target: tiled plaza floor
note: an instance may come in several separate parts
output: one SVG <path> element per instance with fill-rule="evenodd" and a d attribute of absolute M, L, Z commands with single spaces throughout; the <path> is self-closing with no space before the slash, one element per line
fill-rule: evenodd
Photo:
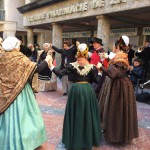
<path fill-rule="evenodd" d="M 61 142 L 62 132 L 63 123 L 65 108 L 67 100 L 67 96 L 62 96 L 62 94 L 60 90 L 57 91 L 43 92 L 38 92 L 40 93 L 36 94 L 37 101 L 42 112 L 46 128 L 48 138 L 46 143 L 45 143 L 37 150 L 66 150 Z M 137 102 L 138 115 L 139 133 L 139 138 L 133 140 L 130 144 L 124 145 L 111 145 L 107 143 L 106 144 L 104 140 L 100 145 L 99 150 L 149 150 L 150 148 L 150 105 L 142 103 Z"/>

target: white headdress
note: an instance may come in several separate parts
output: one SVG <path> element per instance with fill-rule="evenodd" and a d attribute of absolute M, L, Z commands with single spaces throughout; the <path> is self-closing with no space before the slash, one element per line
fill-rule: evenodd
<path fill-rule="evenodd" d="M 19 48 L 21 43 L 20 42 L 16 37 L 7 37 L 2 44 L 3 49 L 6 51 L 10 51 L 16 48 Z"/>
<path fill-rule="evenodd" d="M 129 37 L 128 37 L 124 35 L 123 37 L 122 35 L 122 38 L 124 42 L 126 45 L 127 47 L 129 44 Z"/>
<path fill-rule="evenodd" d="M 77 53 L 77 57 L 80 58 L 78 57 L 83 57 L 87 58 L 88 56 L 88 48 L 86 44 L 85 43 L 81 43 L 81 45 L 77 40 L 76 45 L 78 50 Z"/>

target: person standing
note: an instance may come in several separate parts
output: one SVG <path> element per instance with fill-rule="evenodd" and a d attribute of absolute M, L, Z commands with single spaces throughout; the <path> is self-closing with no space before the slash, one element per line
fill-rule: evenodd
<path fill-rule="evenodd" d="M 105 140 L 108 142 L 119 143 L 121 142 L 126 143 L 132 141 L 133 138 L 137 138 L 138 136 L 138 129 L 137 114 L 136 103 L 136 99 L 132 83 L 130 79 L 129 79 L 127 75 L 127 71 L 129 67 L 128 56 L 126 52 L 126 49 L 129 43 L 129 38 L 126 36 L 122 36 L 116 41 L 114 46 L 113 47 L 113 52 L 116 53 L 115 57 L 109 62 L 109 66 L 107 70 L 100 62 L 97 66 L 102 70 L 102 71 L 106 73 L 107 76 L 101 90 L 99 97 L 99 107 L 101 112 L 100 112 L 102 123 L 102 127 L 105 132 Z"/>
<path fill-rule="evenodd" d="M 30 57 L 29 57 L 31 61 L 36 62 L 37 62 L 37 51 L 34 47 L 33 44 L 29 44 L 28 47 L 30 49 L 31 53 L 32 53 Z"/>
<path fill-rule="evenodd" d="M 39 91 L 45 91 L 56 90 L 57 88 L 57 79 L 54 73 L 51 72 L 48 66 L 43 70 L 43 71 L 38 74 L 39 87 Z M 45 50 L 42 50 L 38 51 L 38 61 L 37 59 L 38 64 L 42 63 L 48 55 L 51 55 L 49 56 L 54 57 L 55 53 L 56 52 L 51 52 L 50 48 L 50 44 L 48 43 L 44 43 L 43 45 L 43 49 Z"/>
<path fill-rule="evenodd" d="M 50 43 L 50 47 L 56 51 L 57 52 L 61 54 L 61 60 L 60 69 L 64 69 L 69 63 L 73 62 L 77 61 L 76 60 L 75 56 L 77 51 L 76 46 L 72 46 L 70 42 L 69 41 L 65 41 L 63 44 L 63 49 L 60 49 L 56 47 Z M 62 77 L 62 86 L 63 94 L 64 96 L 68 94 L 66 93 L 69 93 L 70 88 L 73 78 L 71 74 L 70 75 L 66 75 Z"/>
<path fill-rule="evenodd" d="M 94 38 L 89 42 L 93 44 L 93 49 L 94 47 L 93 52 L 92 50 L 90 54 L 89 52 L 90 62 L 90 63 L 95 65 L 95 67 L 98 63 L 99 61 L 100 63 L 101 61 L 102 65 L 103 63 L 106 68 L 108 64 L 108 60 L 107 59 L 103 59 L 103 61 L 100 56 L 102 53 L 102 56 L 105 52 L 105 49 L 104 51 L 103 46 L 102 39 L 98 38 Z M 100 80 L 99 78 L 99 83 L 97 84 L 93 83 L 93 87 L 97 96 L 97 99 L 99 94 L 99 93 L 104 82 L 106 77 L 105 73 L 102 73 L 101 76 Z"/>
<path fill-rule="evenodd" d="M 0 72 L 1 70 L 0 77 L 0 150 L 31 150 L 35 149 L 41 145 L 45 142 L 47 138 L 44 124 L 40 110 L 36 102 L 34 94 L 31 87 L 32 83 L 32 78 L 35 72 L 41 72 L 44 68 L 48 66 L 47 62 L 50 60 L 47 57 L 42 64 L 38 65 L 34 62 L 31 62 L 25 55 L 20 52 L 20 41 L 15 37 L 7 37 L 2 44 L 4 51 L 1 53 L 0 51 Z"/>
<path fill-rule="evenodd" d="M 32 52 L 27 46 L 23 45 L 23 40 L 21 39 L 19 39 L 21 43 L 20 48 L 20 52 L 21 52 L 28 57 L 30 57 L 32 54 Z"/>
<path fill-rule="evenodd" d="M 105 51 L 102 46 L 103 46 L 102 39 L 98 38 L 94 38 L 89 42 L 93 44 L 93 48 L 95 49 L 91 50 L 91 52 L 89 52 L 90 62 L 92 64 L 97 65 L 98 62 L 100 62 L 100 58 L 98 53 L 104 53 Z"/>
<path fill-rule="evenodd" d="M 149 42 L 145 42 L 145 45 L 143 51 L 141 48 L 141 51 L 136 51 L 135 55 L 141 59 L 145 68 L 145 82 L 147 79 L 147 73 L 149 72 L 150 60 L 150 47 Z"/>
<path fill-rule="evenodd" d="M 98 73 L 97 69 L 93 64 L 89 64 L 88 60 L 87 59 L 88 53 L 88 49 L 86 44 L 83 43 L 78 45 L 77 60 L 76 62 L 71 63 L 63 69 L 62 70 L 58 69 L 52 65 L 52 63 L 49 65 L 51 69 L 56 75 L 63 76 L 67 74 L 73 74 L 74 78 L 70 91 L 66 107 L 64 120 L 63 129 L 62 141 L 67 149 L 72 149 L 76 150 L 85 149 L 90 149 L 94 146 L 98 147 L 101 140 L 101 133 L 100 120 L 98 104 L 96 96 L 94 91 L 91 85 L 91 83 L 95 82 L 96 84 L 98 81 Z"/>
<path fill-rule="evenodd" d="M 127 51 L 128 55 L 129 66 L 130 65 L 132 65 L 132 60 L 134 57 L 135 51 L 133 50 L 131 45 L 129 44 Z"/>

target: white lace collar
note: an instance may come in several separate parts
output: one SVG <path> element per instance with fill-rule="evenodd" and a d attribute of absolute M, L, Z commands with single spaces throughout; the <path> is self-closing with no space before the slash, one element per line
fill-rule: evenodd
<path fill-rule="evenodd" d="M 80 67 L 80 66 L 78 62 L 73 62 L 75 63 L 70 63 L 76 70 L 77 68 L 77 72 L 81 75 L 85 75 L 84 76 L 88 74 L 91 69 L 93 68 L 93 64 L 89 64 L 85 65 L 83 69 L 78 68 Z"/>

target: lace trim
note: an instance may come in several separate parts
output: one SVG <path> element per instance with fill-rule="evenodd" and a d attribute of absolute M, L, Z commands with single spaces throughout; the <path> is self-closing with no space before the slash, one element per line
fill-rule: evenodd
<path fill-rule="evenodd" d="M 77 72 L 81 75 L 83 76 L 84 74 L 84 76 L 88 74 L 91 69 L 93 69 L 93 64 L 88 64 L 84 66 L 84 69 L 81 69 L 79 68 L 80 64 L 79 66 L 78 62 L 73 62 L 75 63 L 70 63 L 76 70 L 77 68 Z"/>

